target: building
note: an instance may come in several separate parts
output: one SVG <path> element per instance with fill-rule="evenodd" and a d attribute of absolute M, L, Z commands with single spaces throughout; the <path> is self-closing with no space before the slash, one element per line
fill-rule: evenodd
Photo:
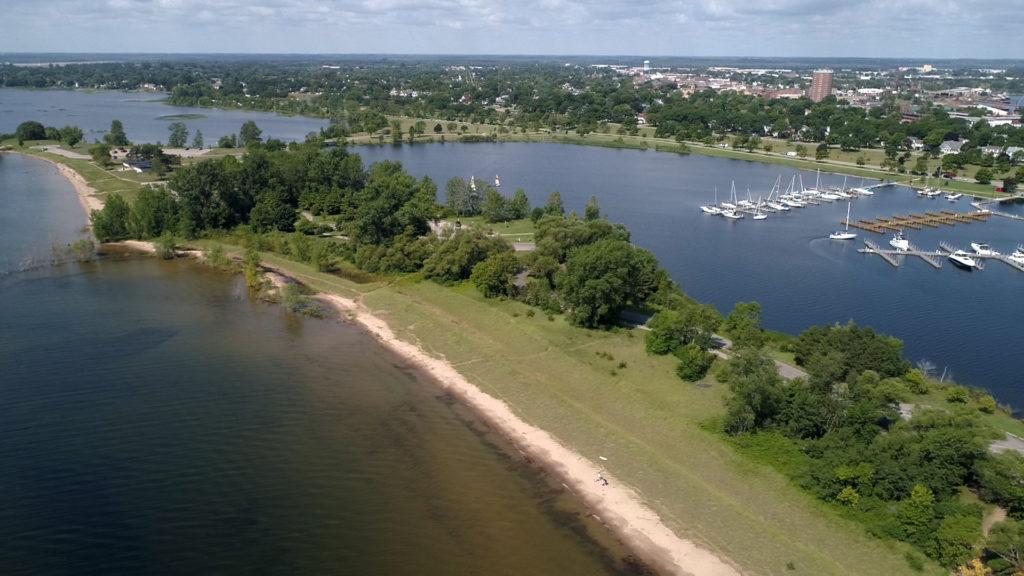
<path fill-rule="evenodd" d="M 643 70 L 645 74 L 650 72 L 651 68 L 649 60 L 644 60 L 643 63 Z"/>
<path fill-rule="evenodd" d="M 823 69 L 821 70 L 814 70 L 812 78 L 812 83 L 808 95 L 811 101 L 818 103 L 833 93 L 833 70 Z"/>
<path fill-rule="evenodd" d="M 939 150 L 941 155 L 956 154 L 960 152 L 963 145 L 965 141 L 956 141 L 948 140 L 941 143 Z"/>
<path fill-rule="evenodd" d="M 907 145 L 911 150 L 918 151 L 923 150 L 924 146 L 923 140 L 919 138 L 913 137 L 907 137 Z"/>

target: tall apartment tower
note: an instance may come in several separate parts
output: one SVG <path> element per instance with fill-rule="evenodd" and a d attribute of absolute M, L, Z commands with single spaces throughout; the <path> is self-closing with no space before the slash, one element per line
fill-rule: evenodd
<path fill-rule="evenodd" d="M 832 94 L 833 88 L 833 70 L 822 69 L 813 71 L 812 83 L 808 95 L 811 101 L 815 102 L 819 102 L 828 96 Z"/>

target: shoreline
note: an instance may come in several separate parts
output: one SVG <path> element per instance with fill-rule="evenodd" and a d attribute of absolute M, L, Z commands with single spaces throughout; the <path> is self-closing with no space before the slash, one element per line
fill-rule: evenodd
<path fill-rule="evenodd" d="M 741 572 L 721 557 L 691 541 L 677 536 L 643 500 L 640 495 L 596 463 L 563 444 L 552 435 L 518 417 L 505 402 L 488 394 L 472 383 L 445 359 L 433 356 L 421 348 L 396 336 L 387 323 L 357 300 L 335 294 L 320 292 L 314 297 L 331 306 L 343 317 L 357 324 L 381 344 L 407 361 L 432 380 L 442 390 L 455 396 L 507 439 L 513 446 L 550 473 L 554 474 L 616 537 L 659 572 L 681 576 L 741 576 Z M 289 281 L 302 282 L 288 271 L 262 264 L 269 272 L 266 276 L 275 287 L 279 288 Z M 601 477 L 609 480 L 606 486 L 596 480 Z"/>
<path fill-rule="evenodd" d="M 320 292 L 315 296 L 330 305 L 343 317 L 355 322 L 384 346 L 410 363 L 427 376 L 442 390 L 453 394 L 491 425 L 519 450 L 553 474 L 629 548 L 660 572 L 682 576 L 740 576 L 741 572 L 719 556 L 691 541 L 677 536 L 643 500 L 640 495 L 595 463 L 561 443 L 549 433 L 519 418 L 506 403 L 484 392 L 460 373 L 445 359 L 435 357 L 416 345 L 398 338 L 387 323 L 358 301 L 334 294 Z M 72 183 L 87 218 L 93 209 L 102 209 L 103 201 L 91 194 L 95 191 L 78 172 L 63 164 L 46 158 L 40 158 L 58 167 L 59 172 Z M 152 255 L 156 251 L 150 242 L 128 240 L 114 244 Z M 261 262 L 262 267 L 272 272 L 266 276 L 278 287 L 283 278 L 301 281 L 286 272 Z M 608 485 L 601 485 L 596 480 L 600 477 L 608 479 Z"/>

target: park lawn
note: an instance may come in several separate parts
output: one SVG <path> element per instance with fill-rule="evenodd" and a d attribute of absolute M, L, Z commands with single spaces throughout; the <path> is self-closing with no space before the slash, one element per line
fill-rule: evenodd
<path fill-rule="evenodd" d="M 709 378 L 698 385 L 683 383 L 674 374 L 674 361 L 669 357 L 650 357 L 644 350 L 642 333 L 634 330 L 594 331 L 571 327 L 561 315 L 550 317 L 515 301 L 485 300 L 468 284 L 448 288 L 412 277 L 358 284 L 267 253 L 264 262 L 286 271 L 315 289 L 355 297 L 388 322 L 397 335 L 453 363 L 461 373 L 486 392 L 507 402 L 520 417 L 546 430 L 583 455 L 605 465 L 612 477 L 633 486 L 672 529 L 738 564 L 747 575 L 921 575 L 909 567 L 904 557 L 907 546 L 870 537 L 860 525 L 842 518 L 834 509 L 805 493 L 771 467 L 739 454 L 709 424 L 722 414 L 725 387 Z M 940 569 L 928 563 L 925 574 L 942 574 Z"/>
<path fill-rule="evenodd" d="M 472 216 L 468 217 L 459 217 L 458 220 L 465 226 L 469 226 L 478 227 L 487 232 L 492 232 L 505 237 L 511 241 L 532 241 L 535 230 L 534 223 L 529 219 L 525 219 L 494 223 L 486 222 L 482 216 Z"/>

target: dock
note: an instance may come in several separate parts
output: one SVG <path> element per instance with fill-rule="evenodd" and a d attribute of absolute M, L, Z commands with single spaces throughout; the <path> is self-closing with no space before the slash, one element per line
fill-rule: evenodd
<path fill-rule="evenodd" d="M 877 255 L 894 267 L 899 267 L 904 261 L 907 256 L 920 258 L 935 269 L 942 269 L 942 260 L 957 250 L 957 248 L 945 242 L 940 242 L 941 249 L 936 251 L 923 250 L 913 244 L 909 245 L 909 250 L 903 251 L 892 249 L 883 249 L 871 240 L 864 240 L 865 248 L 857 249 L 860 253 Z M 1001 262 L 1019 271 L 1024 273 L 1024 264 L 1016 262 L 1003 255 L 981 255 L 971 252 L 967 253 L 977 261 L 977 270 L 985 270 L 985 261 L 994 261 Z"/>
<path fill-rule="evenodd" d="M 945 225 L 952 226 L 959 223 L 966 224 L 977 222 L 985 222 L 994 212 L 980 210 L 975 212 L 960 213 L 947 210 L 942 210 L 937 212 L 927 212 L 919 214 L 898 215 L 887 218 L 867 219 L 862 219 L 856 222 L 850 222 L 849 226 L 875 233 L 884 234 L 889 231 L 893 232 L 906 229 L 922 230 L 924 227 L 935 228 Z M 839 224 L 846 225 L 846 219 L 842 219 Z"/>

